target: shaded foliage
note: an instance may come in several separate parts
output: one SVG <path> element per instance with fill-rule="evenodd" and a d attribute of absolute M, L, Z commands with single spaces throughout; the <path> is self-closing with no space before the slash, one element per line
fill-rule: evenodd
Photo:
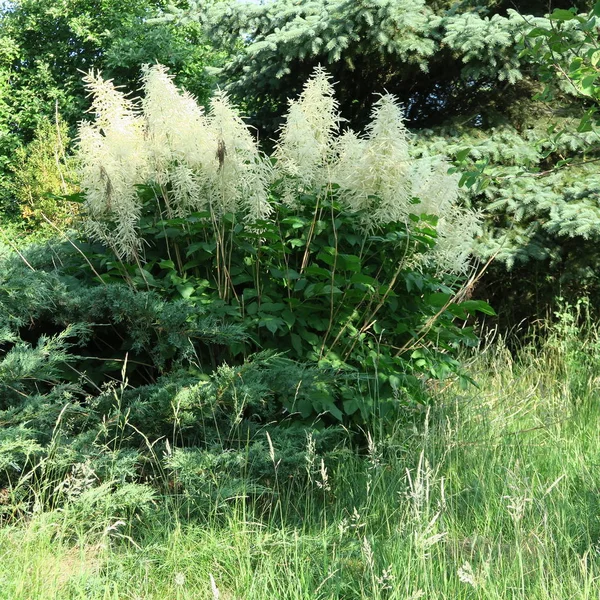
<path fill-rule="evenodd" d="M 205 74 L 204 67 L 219 60 L 220 53 L 207 45 L 199 27 L 195 25 L 179 28 L 163 25 L 148 26 L 147 21 L 166 7 L 162 0 L 62 0 L 58 1 L 18 0 L 0 8 L 0 149 L 3 162 L 0 166 L 0 211 L 11 213 L 19 211 L 15 201 L 14 162 L 15 152 L 32 141 L 37 128 L 48 122 L 54 122 L 57 111 L 72 130 L 89 105 L 80 74 L 91 69 L 101 70 L 122 85 L 135 82 L 141 64 L 158 61 L 174 69 L 188 89 L 204 100 L 213 80 Z"/>

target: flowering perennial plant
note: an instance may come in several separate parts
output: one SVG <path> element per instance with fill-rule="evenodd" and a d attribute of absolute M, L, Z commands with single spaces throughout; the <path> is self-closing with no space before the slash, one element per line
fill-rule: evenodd
<path fill-rule="evenodd" d="M 207 213 L 216 226 L 227 213 L 245 223 L 256 224 L 273 219 L 278 200 L 291 207 L 300 207 L 304 195 L 334 198 L 341 210 L 357 215 L 367 232 L 375 232 L 379 227 L 396 222 L 409 224 L 422 215 L 432 215 L 438 242 L 420 261 L 442 272 L 461 273 L 467 269 L 472 242 L 479 229 L 479 216 L 469 209 L 460 206 L 457 177 L 448 174 L 448 165 L 440 158 L 411 159 L 411 142 L 397 98 L 390 94 L 382 95 L 373 107 L 371 122 L 363 135 L 343 128 L 330 76 L 318 67 L 299 98 L 291 101 L 271 159 L 261 152 L 256 137 L 240 116 L 224 92 L 217 91 L 206 114 L 189 93 L 178 90 L 166 68 L 158 64 L 143 68 L 143 99 L 135 103 L 98 74 L 90 74 L 85 80 L 93 99 L 92 111 L 96 121 L 81 123 L 79 137 L 79 163 L 82 187 L 85 193 L 86 227 L 90 236 L 110 246 L 120 258 L 139 259 L 144 248 L 138 230 L 143 208 L 138 185 L 153 186 L 161 217 L 185 217 L 194 213 Z"/>

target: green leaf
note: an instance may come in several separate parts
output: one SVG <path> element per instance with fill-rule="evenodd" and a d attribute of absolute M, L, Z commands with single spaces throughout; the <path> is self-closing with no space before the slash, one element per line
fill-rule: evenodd
<path fill-rule="evenodd" d="M 294 325 L 296 320 L 295 316 L 290 310 L 286 309 L 281 314 L 282 318 L 289 328 L 291 330 Z"/>
<path fill-rule="evenodd" d="M 339 264 L 341 269 L 351 271 L 359 272 L 361 268 L 361 261 L 359 257 L 355 255 L 345 254 L 339 254 L 338 257 Z"/>
<path fill-rule="evenodd" d="M 187 284 L 177 285 L 176 288 L 181 296 L 182 298 L 187 299 L 191 297 L 195 290 L 195 287 L 191 284 Z"/>
<path fill-rule="evenodd" d="M 464 148 L 456 153 L 456 161 L 459 162 L 463 162 L 471 152 L 471 148 Z"/>
<path fill-rule="evenodd" d="M 600 50 L 594 49 L 593 48 L 590 52 L 588 57 L 591 63 L 594 67 L 597 67 L 600 62 Z"/>
<path fill-rule="evenodd" d="M 317 255 L 317 259 L 320 260 L 330 266 L 333 266 L 336 262 L 336 254 L 334 248 L 325 248 Z"/>
<path fill-rule="evenodd" d="M 271 333 L 275 334 L 280 327 L 280 326 L 285 325 L 284 321 L 280 318 L 268 315 L 261 318 L 258 323 L 259 327 L 263 326 L 267 328 Z"/>
<path fill-rule="evenodd" d="M 336 295 L 338 294 L 342 294 L 343 292 L 341 289 L 336 286 L 326 285 L 324 285 L 320 292 L 318 293 L 327 295 L 332 294 Z"/>
<path fill-rule="evenodd" d="M 433 306 L 440 308 L 447 304 L 450 299 L 451 295 L 447 293 L 436 292 L 438 293 L 433 293 L 427 296 L 428 303 Z"/>
<path fill-rule="evenodd" d="M 582 118 L 578 125 L 577 130 L 580 133 L 586 133 L 592 131 L 593 127 L 593 120 L 592 116 L 593 116 L 591 112 L 587 112 Z"/>
<path fill-rule="evenodd" d="M 308 221 L 306 219 L 296 216 L 292 216 L 286 218 L 281 221 L 283 225 L 290 225 L 294 229 L 298 229 L 307 226 Z"/>
<path fill-rule="evenodd" d="M 258 296 L 258 291 L 254 288 L 247 288 L 243 290 L 242 296 L 244 301 L 247 301 Z"/>
<path fill-rule="evenodd" d="M 312 403 L 309 399 L 305 397 L 301 397 L 295 405 L 295 407 L 302 417 L 306 419 L 313 414 L 313 407 Z"/>
<path fill-rule="evenodd" d="M 413 291 L 413 289 L 417 289 L 421 292 L 423 290 L 424 284 L 423 277 L 417 272 L 412 272 L 407 274 L 405 278 L 405 282 L 406 288 L 409 293 Z"/>
<path fill-rule="evenodd" d="M 461 304 L 450 304 L 448 307 L 448 311 L 457 318 L 465 320 L 468 317 L 469 313 Z"/>
<path fill-rule="evenodd" d="M 77 193 L 61 196 L 55 198 L 60 198 L 64 200 L 64 201 L 76 203 L 84 203 L 86 198 L 85 199 L 85 195 L 82 191 Z"/>
<path fill-rule="evenodd" d="M 276 278 L 279 279 L 296 280 L 300 278 L 300 274 L 293 269 L 288 269 L 282 270 L 274 267 L 270 269 L 271 275 Z"/>
<path fill-rule="evenodd" d="M 576 9 L 572 8 L 567 10 L 563 9 L 556 9 L 550 14 L 549 19 L 555 21 L 569 21 L 576 18 Z"/>
<path fill-rule="evenodd" d="M 260 311 L 266 313 L 276 312 L 278 313 L 287 307 L 284 303 L 264 302 L 260 306 Z"/>
<path fill-rule="evenodd" d="M 162 269 L 169 270 L 173 270 L 175 269 L 175 265 L 173 261 L 171 260 L 164 260 L 159 262 L 159 267 Z"/>
<path fill-rule="evenodd" d="M 315 334 L 304 329 L 300 329 L 299 332 L 302 338 L 312 346 L 315 347 L 320 345 L 320 341 L 319 337 Z"/>
<path fill-rule="evenodd" d="M 310 275 L 314 275 L 322 277 L 328 280 L 331 279 L 331 271 L 323 268 L 316 265 L 310 265 L 304 270 L 305 274 Z"/>
<path fill-rule="evenodd" d="M 301 357 L 303 356 L 303 352 L 302 339 L 298 334 L 294 333 L 292 333 L 290 337 L 291 339 L 292 346 L 298 355 Z"/>
<path fill-rule="evenodd" d="M 359 408 L 358 400 L 354 397 L 343 401 L 343 405 L 344 413 L 349 416 L 353 415 Z"/>
<path fill-rule="evenodd" d="M 254 280 L 253 276 L 248 273 L 241 273 L 231 278 L 231 281 L 233 285 L 239 285 L 245 283 L 251 282 Z"/>
<path fill-rule="evenodd" d="M 583 95 L 588 96 L 594 96 L 594 94 L 597 90 L 596 82 L 598 78 L 598 74 L 594 74 L 583 77 L 579 82 L 575 81 L 575 86 Z"/>
<path fill-rule="evenodd" d="M 187 262 L 183 265 L 182 269 L 184 272 L 189 270 L 202 264 L 202 261 L 198 260 L 192 260 Z"/>
<path fill-rule="evenodd" d="M 545 36 L 549 36 L 551 34 L 551 30 L 544 28 L 540 27 L 536 27 L 527 33 L 526 37 L 533 38 Z"/>
<path fill-rule="evenodd" d="M 492 316 L 497 316 L 495 311 L 487 302 L 480 300 L 468 300 L 463 302 L 458 305 L 463 308 L 473 315 L 476 312 L 480 312 L 487 315 Z"/>
<path fill-rule="evenodd" d="M 209 254 L 213 254 L 213 253 L 216 248 L 216 243 L 198 242 L 192 244 L 187 247 L 186 253 L 186 257 L 188 257 L 195 252 L 201 249 Z"/>
<path fill-rule="evenodd" d="M 343 414 L 341 410 L 335 405 L 333 401 L 325 401 L 321 404 L 325 410 L 331 414 L 339 421 L 343 421 Z"/>
<path fill-rule="evenodd" d="M 379 282 L 375 278 L 365 275 L 361 273 L 356 273 L 350 278 L 350 282 L 356 284 L 361 284 L 369 286 L 373 288 L 379 285 Z"/>

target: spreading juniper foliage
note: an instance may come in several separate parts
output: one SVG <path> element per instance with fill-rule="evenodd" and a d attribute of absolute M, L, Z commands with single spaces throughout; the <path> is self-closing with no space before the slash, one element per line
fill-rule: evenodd
<path fill-rule="evenodd" d="M 332 0 L 305 2 L 279 0 L 262 4 L 233 1 L 197 4 L 186 10 L 172 10 L 171 19 L 180 22 L 199 21 L 213 38 L 232 43 L 232 56 L 220 73 L 224 86 L 245 106 L 266 139 L 278 128 L 289 90 L 300 90 L 307 73 L 319 63 L 327 68 L 342 89 L 341 114 L 353 122 L 367 122 L 374 89 L 395 93 L 406 109 L 407 122 L 416 135 L 415 152 L 444 155 L 460 162 L 473 204 L 485 210 L 485 233 L 479 240 L 477 251 L 482 260 L 494 259 L 480 293 L 489 295 L 502 310 L 508 324 L 544 310 L 557 288 L 574 296 L 595 289 L 599 223 L 597 211 L 597 128 L 577 129 L 587 104 L 573 86 L 559 85 L 550 104 L 542 92 L 546 88 L 548 68 L 563 47 L 582 57 L 594 47 L 576 19 L 548 19 L 548 3 L 471 1 L 463 2 L 387 0 L 383 2 Z M 527 37 L 530 31 L 553 31 L 562 22 L 563 44 L 547 36 Z M 571 1 L 551 5 L 572 17 Z M 582 19 L 592 33 L 594 20 Z M 569 71 L 568 51 L 561 63 Z M 528 51 L 535 43 L 540 45 L 535 54 Z M 527 283 L 536 281 L 536 293 Z M 580 10 L 588 10 L 588 3 L 581 3 Z"/>
<path fill-rule="evenodd" d="M 189 510 L 199 509 L 217 493 L 212 477 L 215 471 L 230 487 L 244 475 L 257 482 L 268 472 L 269 456 L 264 433 L 278 421 L 277 445 L 282 454 L 281 473 L 298 473 L 306 437 L 304 429 L 285 429 L 291 422 L 282 405 L 286 402 L 318 402 L 319 393 L 335 386 L 334 373 L 268 351 L 256 354 L 229 366 L 222 362 L 223 349 L 245 342 L 246 332 L 242 326 L 227 322 L 210 306 L 199 306 L 184 300 L 166 300 L 157 292 L 137 291 L 122 283 L 101 284 L 83 271 L 81 255 L 69 244 L 49 244 L 3 259 L 0 287 L 0 488 L 10 492 L 10 501 L 0 503 L 0 517 L 30 512 L 35 502 L 49 509 L 69 502 L 90 513 L 79 517 L 94 520 L 108 503 L 124 512 L 128 502 L 139 508 L 150 489 L 134 487 L 143 482 L 162 485 L 164 469 L 169 468 L 179 491 L 189 493 Z M 159 462 L 152 449 L 166 440 L 177 450 L 166 466 Z M 340 432 L 314 432 L 318 441 L 331 450 Z M 208 460 L 212 469 L 201 466 Z"/>

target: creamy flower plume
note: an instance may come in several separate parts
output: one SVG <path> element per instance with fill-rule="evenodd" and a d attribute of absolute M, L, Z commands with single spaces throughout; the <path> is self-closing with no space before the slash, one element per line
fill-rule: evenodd
<path fill-rule="evenodd" d="M 215 209 L 221 213 L 242 210 L 250 222 L 268 217 L 272 210 L 268 200 L 268 188 L 271 178 L 271 166 L 259 151 L 257 140 L 232 106 L 225 92 L 218 91 L 212 99 L 209 118 L 211 131 L 216 141 L 211 168 L 211 173 L 215 195 Z"/>
<path fill-rule="evenodd" d="M 439 218 L 436 230 L 438 236 L 436 245 L 431 252 L 426 255 L 430 265 L 436 268 L 438 272 L 460 274 L 467 272 L 470 264 L 469 259 L 473 250 L 473 241 L 476 236 L 481 234 L 481 227 L 482 219 L 480 214 L 471 209 L 454 205 L 452 210 Z"/>
<path fill-rule="evenodd" d="M 147 66 L 143 66 L 143 82 L 144 98 L 142 102 L 143 113 L 147 128 L 147 137 L 150 166 L 153 181 L 161 185 L 165 191 L 168 187 L 167 209 L 172 215 L 183 216 L 191 211 L 199 211 L 207 208 L 206 177 L 203 168 L 212 161 L 216 141 L 208 125 L 208 120 L 194 98 L 186 92 L 181 92 L 175 85 L 166 68 L 161 65 Z"/>
<path fill-rule="evenodd" d="M 281 129 L 274 156 L 277 160 L 277 170 L 280 176 L 287 180 L 287 194 L 325 186 L 330 182 L 329 168 L 335 153 L 335 139 L 341 119 L 338 110 L 338 104 L 334 96 L 334 89 L 329 76 L 321 67 L 317 67 L 297 100 L 290 100 L 285 123 Z"/>
<path fill-rule="evenodd" d="M 347 134 L 342 137 L 339 147 L 339 158 L 335 168 L 334 178 L 340 187 L 341 198 L 351 210 L 364 213 L 368 226 L 374 226 L 388 222 L 403 221 L 407 218 L 411 208 L 410 160 L 408 152 L 408 134 L 403 121 L 402 111 L 394 96 L 388 94 L 381 97 L 375 104 L 366 137 L 360 138 L 353 134 Z"/>
<path fill-rule="evenodd" d="M 191 164 L 201 164 L 203 155 L 202 148 L 208 134 L 207 120 L 202 109 L 191 94 L 178 90 L 166 68 L 160 65 L 149 66 L 145 65 L 142 69 L 144 97 L 142 101 L 143 114 L 146 121 L 153 152 L 160 156 L 163 152 L 169 160 L 184 160 Z"/>
<path fill-rule="evenodd" d="M 210 210 L 217 221 L 224 213 L 235 213 L 251 224 L 269 218 L 274 210 L 269 200 L 270 185 L 277 179 L 285 202 L 294 206 L 303 193 L 323 194 L 335 192 L 344 208 L 361 216 L 370 231 L 389 222 L 410 223 L 409 215 L 432 214 L 438 216 L 438 245 L 424 260 L 443 271 L 462 272 L 467 266 L 472 240 L 480 225 L 477 215 L 465 208 L 460 208 L 457 177 L 448 174 L 448 164 L 441 159 L 412 159 L 409 153 L 410 139 L 397 98 L 387 93 L 374 104 L 369 126 L 362 136 L 349 130 L 339 135 L 341 119 L 330 78 L 323 69 L 317 68 L 298 99 L 290 102 L 288 113 L 274 150 L 275 168 L 259 149 L 257 139 L 239 115 L 224 92 L 216 92 L 206 115 L 191 95 L 178 89 L 165 67 L 158 65 L 143 68 L 143 100 L 136 104 L 95 73 L 85 79 L 93 99 L 94 122 L 80 125 L 79 156 L 82 186 L 86 195 L 87 229 L 92 236 L 110 245 L 120 257 L 136 257 L 141 246 L 137 231 L 142 209 L 136 184 L 155 185 L 167 216 L 185 216 L 196 211 Z"/>
<path fill-rule="evenodd" d="M 480 233 L 481 225 L 481 216 L 473 210 L 459 205 L 459 174 L 449 174 L 450 165 L 443 159 L 427 157 L 414 161 L 411 174 L 412 188 L 412 196 L 419 200 L 412 208 L 412 212 L 417 215 L 428 214 L 438 216 L 436 230 L 438 238 L 435 248 L 424 258 L 441 272 L 462 273 L 468 268 L 474 237 Z"/>
<path fill-rule="evenodd" d="M 427 157 L 414 161 L 410 172 L 411 188 L 411 196 L 419 200 L 418 204 L 412 207 L 414 214 L 434 214 L 442 216 L 453 210 L 459 199 L 459 174 L 449 174 L 450 164 L 439 158 Z"/>
<path fill-rule="evenodd" d="M 108 244 L 120 257 L 131 257 L 138 249 L 137 225 L 140 213 L 135 186 L 147 177 L 147 156 L 144 139 L 144 124 L 132 102 L 116 89 L 111 81 L 105 81 L 97 74 L 90 74 L 86 79 L 87 86 L 94 97 L 92 109 L 96 117 L 95 123 L 84 123 L 80 126 L 79 143 L 80 175 L 82 188 L 86 195 L 85 209 L 88 215 L 86 226 L 91 237 Z"/>
<path fill-rule="evenodd" d="M 168 216 L 184 216 L 195 211 L 212 209 L 217 217 L 227 212 L 241 212 L 250 223 L 267 218 L 272 211 L 267 199 L 272 175 L 271 165 L 260 152 L 257 141 L 235 110 L 224 93 L 219 92 L 214 97 L 209 115 L 205 115 L 192 96 L 178 90 L 165 67 L 157 65 L 143 68 L 143 98 L 139 107 L 117 90 L 111 82 L 103 80 L 99 74 L 90 74 L 85 81 L 93 98 L 92 109 L 96 121 L 83 123 L 80 127 L 78 152 L 82 187 L 86 195 L 87 230 L 91 236 L 111 246 L 120 257 L 131 258 L 136 256 L 140 247 L 137 231 L 142 208 L 135 185 L 147 183 L 159 186 Z"/>
<path fill-rule="evenodd" d="M 123 127 L 128 128 L 134 123 L 139 113 L 133 101 L 117 90 L 112 80 L 104 80 L 99 72 L 92 71 L 84 77 L 84 82 L 92 100 L 90 111 L 95 116 L 95 126 L 100 130 L 117 130 Z"/>

